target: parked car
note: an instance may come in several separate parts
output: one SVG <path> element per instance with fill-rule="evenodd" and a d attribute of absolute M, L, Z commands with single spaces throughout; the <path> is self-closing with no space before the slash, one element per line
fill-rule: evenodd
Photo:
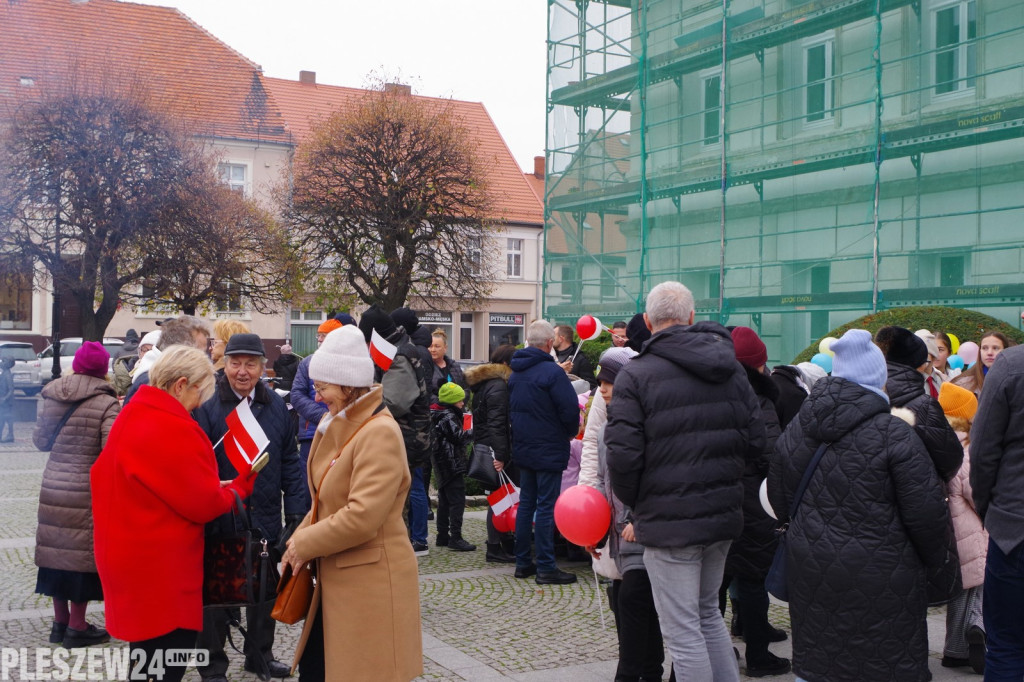
<path fill-rule="evenodd" d="M 0 358 L 12 357 L 15 361 L 13 370 L 14 387 L 28 396 L 33 396 L 41 390 L 40 373 L 40 361 L 33 350 L 32 344 L 24 342 L 8 341 L 0 341 Z"/>
<path fill-rule="evenodd" d="M 61 352 L 60 363 L 62 376 L 72 371 L 73 356 L 83 343 L 83 338 L 78 337 L 61 338 Z M 39 354 L 38 358 L 41 363 L 40 372 L 40 383 L 44 385 L 52 379 L 52 368 L 53 348 L 51 344 Z M 113 359 L 122 348 L 124 341 L 118 338 L 106 337 L 101 341 L 112 358 L 108 363 L 108 371 L 112 372 Z"/>

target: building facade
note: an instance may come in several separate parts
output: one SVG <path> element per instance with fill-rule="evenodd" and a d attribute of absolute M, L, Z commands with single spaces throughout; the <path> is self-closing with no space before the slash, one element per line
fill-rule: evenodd
<path fill-rule="evenodd" d="M 931 304 L 976 308 L 1017 325 L 1024 300 L 1024 164 L 1018 162 L 1024 150 L 1024 4 L 1011 0 L 631 0 L 552 1 L 549 5 L 549 100 L 544 311 L 553 318 L 570 319 L 585 312 L 616 319 L 643 309 L 643 297 L 658 281 L 682 280 L 695 294 L 699 316 L 756 328 L 767 341 L 771 362 L 787 361 L 831 328 L 871 311 L 894 306 Z"/>

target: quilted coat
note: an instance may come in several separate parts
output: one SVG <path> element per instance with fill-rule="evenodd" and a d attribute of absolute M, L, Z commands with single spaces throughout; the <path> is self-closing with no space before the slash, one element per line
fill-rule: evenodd
<path fill-rule="evenodd" d="M 438 489 L 458 477 L 466 475 L 467 459 L 466 448 L 473 440 L 473 430 L 466 431 L 462 430 L 463 418 L 463 411 L 453 406 L 447 406 L 436 403 L 430 407 L 435 436 L 434 443 L 433 463 Z"/>
<path fill-rule="evenodd" d="M 736 539 L 743 529 L 743 474 L 747 461 L 762 456 L 765 438 L 760 406 L 735 354 L 730 333 L 718 323 L 704 321 L 689 326 L 675 325 L 654 334 L 639 353 L 617 375 L 605 433 L 613 492 L 623 503 L 633 509 L 637 539 L 643 546 L 683 547 Z"/>
<path fill-rule="evenodd" d="M 938 401 L 927 393 L 922 382 L 922 374 L 915 369 L 905 365 L 887 362 L 888 375 L 886 391 L 893 407 L 903 407 L 913 412 L 915 420 L 914 429 L 926 448 L 941 479 L 948 482 L 958 471 L 963 460 L 963 450 L 958 438 L 948 422 Z"/>
<path fill-rule="evenodd" d="M 282 398 L 260 381 L 256 385 L 254 398 L 250 407 L 253 415 L 269 439 L 268 452 L 271 458 L 259 474 L 249 503 L 252 520 L 272 545 L 276 543 L 282 530 L 282 499 L 285 516 L 302 516 L 308 511 L 304 496 L 306 482 L 298 452 L 293 423 Z M 238 405 L 239 399 L 231 389 L 226 376 L 222 375 L 217 380 L 216 391 L 212 397 L 195 410 L 195 418 L 212 443 L 218 443 L 227 431 L 226 418 Z M 231 480 L 238 474 L 224 452 L 223 445 L 216 447 L 218 469 L 221 480 Z M 235 532 L 231 527 L 233 515 L 229 513 L 210 524 L 207 530 L 208 535 L 230 535 Z"/>
<path fill-rule="evenodd" d="M 298 555 L 316 559 L 318 582 L 293 661 L 298 664 L 310 634 L 310 628 L 318 611 L 323 613 L 326 679 L 350 682 L 405 682 L 422 674 L 422 642 L 417 561 L 401 514 L 412 482 L 400 427 L 386 409 L 373 416 L 382 401 L 382 389 L 378 385 L 331 421 L 314 437 L 307 466 L 311 492 L 322 482 L 317 523 L 310 525 L 310 514 L 292 536 Z"/>
<path fill-rule="evenodd" d="M 954 478 L 949 482 L 949 506 L 955 532 L 964 590 L 983 584 L 988 544 L 988 535 L 975 508 L 969 477 L 970 473 L 969 446 L 964 445 L 965 455 L 963 465 Z M 967 439 L 967 433 L 957 432 L 962 442 Z"/>
<path fill-rule="evenodd" d="M 83 374 L 69 374 L 43 387 L 44 402 L 33 435 L 33 443 L 43 451 L 62 417 L 75 402 L 82 401 L 56 437 L 44 470 L 39 502 L 35 552 L 35 564 L 40 567 L 92 573 L 97 572 L 93 549 L 92 497 L 90 491 L 90 470 L 105 445 L 112 425 L 119 411 L 119 405 L 113 386 L 103 379 Z"/>
<path fill-rule="evenodd" d="M 512 369 L 505 364 L 488 363 L 466 369 L 466 380 L 472 391 L 472 411 L 475 442 L 490 446 L 498 460 L 507 463 L 511 460 L 511 436 L 508 401 L 508 381 Z"/>
<path fill-rule="evenodd" d="M 511 362 L 512 372 L 509 382 L 509 396 L 512 433 L 513 459 L 517 465 L 538 471 L 561 472 L 567 468 L 569 457 L 569 442 L 579 431 L 579 407 L 576 394 L 567 375 L 551 355 L 536 347 L 528 346 L 515 352 Z"/>
<path fill-rule="evenodd" d="M 788 576 L 793 643 L 793 671 L 810 682 L 884 680 L 923 682 L 929 679 L 926 619 L 928 576 L 947 566 L 947 540 L 950 521 L 943 486 L 921 440 L 907 423 L 891 414 L 885 399 L 856 383 L 836 376 L 818 380 L 797 416 L 777 442 L 769 471 L 768 496 L 780 522 L 786 522 L 793 495 L 819 443 L 829 444 L 811 478 L 795 519 L 790 521 L 787 533 Z"/>
<path fill-rule="evenodd" d="M 316 433 L 316 429 L 320 421 L 327 412 L 326 404 L 315 401 L 315 392 L 312 382 L 309 378 L 308 369 L 313 355 L 311 354 L 301 360 L 296 369 L 296 373 L 293 378 L 290 396 L 290 402 L 299 416 L 298 439 L 302 441 L 311 441 Z"/>
<path fill-rule="evenodd" d="M 770 455 L 781 432 L 775 401 L 779 394 L 776 384 L 769 376 L 748 367 L 744 367 L 760 406 L 760 412 L 765 428 L 766 439 L 764 448 L 756 458 L 747 462 L 743 474 L 743 529 L 741 535 L 730 547 L 725 570 L 726 574 L 743 576 L 751 580 L 763 580 L 771 565 L 778 542 L 777 522 L 766 513 L 760 501 L 760 488 L 769 471 Z"/>

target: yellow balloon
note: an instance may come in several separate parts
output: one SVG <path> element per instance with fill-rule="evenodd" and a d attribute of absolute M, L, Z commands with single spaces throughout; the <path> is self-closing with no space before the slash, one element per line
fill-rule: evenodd
<path fill-rule="evenodd" d="M 949 350 L 950 354 L 955 354 L 959 351 L 960 342 L 957 336 L 951 333 L 946 333 L 950 340 L 951 347 Z"/>
<path fill-rule="evenodd" d="M 831 355 L 835 355 L 830 349 L 831 344 L 837 340 L 835 337 L 828 336 L 822 339 L 819 343 L 818 349 L 820 353 L 825 353 Z"/>

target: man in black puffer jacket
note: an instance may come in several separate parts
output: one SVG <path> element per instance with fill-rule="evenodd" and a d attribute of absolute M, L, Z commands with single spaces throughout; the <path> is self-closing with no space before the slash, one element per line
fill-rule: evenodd
<path fill-rule="evenodd" d="M 759 405 L 735 353 L 729 331 L 714 321 L 695 323 L 692 293 L 679 282 L 665 282 L 653 288 L 647 298 L 645 318 L 653 334 L 638 356 L 629 362 L 617 376 L 605 434 L 612 489 L 623 503 L 633 509 L 636 539 L 645 547 L 644 560 L 648 570 L 663 631 L 678 680 L 738 680 L 739 673 L 730 637 L 718 610 L 718 595 L 729 545 L 743 530 L 743 473 L 747 463 L 761 456 L 766 436 Z"/>
<path fill-rule="evenodd" d="M 295 431 L 284 400 L 261 381 L 265 360 L 262 341 L 257 334 L 235 334 L 229 339 L 225 349 L 225 372 L 217 381 L 215 394 L 195 411 L 194 416 L 212 443 L 219 443 L 227 431 L 226 417 L 238 406 L 240 400 L 250 399 L 250 409 L 269 440 L 267 451 L 270 459 L 258 476 L 252 496 L 247 503 L 253 523 L 273 547 L 282 535 L 282 497 L 285 521 L 294 529 L 308 511 L 305 475 L 299 457 Z M 247 608 L 248 631 L 253 634 L 245 640 L 246 670 L 257 672 L 263 669 L 258 657 L 262 657 L 273 677 L 284 677 L 291 671 L 289 666 L 276 660 L 272 651 L 275 633 L 275 622 L 270 616 L 272 601 L 259 608 Z M 228 667 L 224 646 L 228 625 L 225 611 L 207 608 L 204 612 L 204 628 L 196 645 L 210 650 L 210 664 L 199 669 L 204 680 L 223 680 Z M 232 515 L 228 513 L 207 525 L 207 535 L 231 535 L 234 531 Z M 231 480 L 238 474 L 219 444 L 215 451 L 221 480 Z"/>
<path fill-rule="evenodd" d="M 926 447 L 938 474 L 946 482 L 950 481 L 956 474 L 963 462 L 963 446 L 946 419 L 940 404 L 926 392 L 923 381 L 924 375 L 918 369 L 928 361 L 928 351 L 925 342 L 909 330 L 901 327 L 887 326 L 877 331 L 874 341 L 881 349 L 886 359 L 888 376 L 886 389 L 891 405 L 910 410 L 914 416 L 914 429 Z"/>

